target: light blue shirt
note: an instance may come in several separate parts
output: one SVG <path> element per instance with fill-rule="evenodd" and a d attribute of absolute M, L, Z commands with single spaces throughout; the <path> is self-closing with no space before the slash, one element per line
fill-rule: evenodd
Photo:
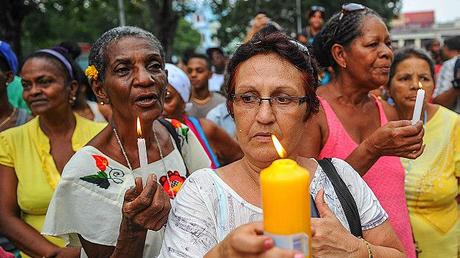
<path fill-rule="evenodd" d="M 454 80 L 454 68 L 457 58 L 460 58 L 460 55 L 459 55 L 444 62 L 441 68 L 438 78 L 436 87 L 433 93 L 433 99 L 453 87 L 452 81 Z M 455 111 L 460 114 L 460 97 L 457 97 L 457 98 L 454 111 Z"/>
<path fill-rule="evenodd" d="M 227 109 L 226 104 L 227 103 L 221 103 L 211 110 L 207 114 L 206 118 L 212 121 L 225 130 L 231 137 L 235 137 L 235 124 L 233 119 L 230 115 Z"/>

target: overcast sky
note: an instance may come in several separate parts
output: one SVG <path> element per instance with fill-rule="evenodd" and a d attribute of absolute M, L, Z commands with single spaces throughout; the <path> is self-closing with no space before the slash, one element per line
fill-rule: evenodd
<path fill-rule="evenodd" d="M 435 16 L 436 22 L 443 22 L 452 21 L 456 19 L 456 18 L 460 18 L 460 0 L 402 0 L 403 3 L 402 12 L 424 11 L 429 10 L 435 10 Z"/>

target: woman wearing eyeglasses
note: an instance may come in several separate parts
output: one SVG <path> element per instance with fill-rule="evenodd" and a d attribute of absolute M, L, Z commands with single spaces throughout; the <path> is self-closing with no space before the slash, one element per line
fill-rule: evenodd
<path fill-rule="evenodd" d="M 315 39 L 314 48 L 319 64 L 324 67 L 333 66 L 336 75 L 332 81 L 324 87 L 319 88 L 317 93 L 321 103 L 320 111 L 307 126 L 303 141 L 305 146 L 303 155 L 309 157 L 334 157 L 345 159 L 354 169 L 358 171 L 375 194 L 390 218 L 390 222 L 405 248 L 408 257 L 415 257 L 415 251 L 406 203 L 404 188 L 405 173 L 400 161 L 399 157 L 414 159 L 422 153 L 423 123 L 419 122 L 413 126 L 409 120 L 389 121 L 398 119 L 396 112 L 393 108 L 368 93 L 387 83 L 391 64 L 393 57 L 389 32 L 382 19 L 375 11 L 358 4 L 347 4 L 342 7 L 342 11 L 332 17 Z"/>
<path fill-rule="evenodd" d="M 400 117 L 411 118 L 415 103 L 415 98 L 420 83 L 426 92 L 423 108 L 422 117 L 426 131 L 424 141 L 427 147 L 424 153 L 417 160 L 401 159 L 407 174 L 405 188 L 412 227 L 417 245 L 417 249 L 421 251 L 419 258 L 438 257 L 458 257 L 459 245 L 457 239 L 460 232 L 460 218 L 458 210 L 459 198 L 458 186 L 460 185 L 460 116 L 451 110 L 435 104 L 429 103 L 435 84 L 435 69 L 433 60 L 422 50 L 411 48 L 405 48 L 395 52 L 395 57 L 390 72 L 390 79 L 387 87 Z"/>
<path fill-rule="evenodd" d="M 306 47 L 290 39 L 278 32 L 267 34 L 260 32 L 249 42 L 239 47 L 234 54 L 228 66 L 229 81 L 227 85 L 228 99 L 227 106 L 235 121 L 237 138 L 244 155 L 242 159 L 216 170 L 202 169 L 195 172 L 189 177 L 178 194 L 168 219 L 163 245 L 159 257 L 305 257 L 305 255 L 294 251 L 277 248 L 271 238 L 263 235 L 263 226 L 259 223 L 250 223 L 262 220 L 261 199 L 259 172 L 278 158 L 271 139 L 271 135 L 276 135 L 286 149 L 288 158 L 297 159 L 300 152 L 302 132 L 312 115 L 317 112 L 319 103 L 314 90 L 318 85 L 316 69 Z M 363 180 L 346 162 L 336 159 L 332 161 L 342 179 L 346 182 L 355 199 L 360 216 L 363 233 L 363 240 L 351 234 L 345 215 L 328 178 L 314 159 L 298 159 L 311 173 L 311 181 L 310 192 L 316 203 L 321 218 L 312 218 L 312 243 L 313 257 L 404 257 L 403 248 L 387 220 L 387 215 Z"/>

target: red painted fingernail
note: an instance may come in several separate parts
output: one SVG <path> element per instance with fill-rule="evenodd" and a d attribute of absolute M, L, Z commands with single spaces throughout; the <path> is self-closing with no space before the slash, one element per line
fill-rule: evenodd
<path fill-rule="evenodd" d="M 272 239 L 266 239 L 264 242 L 264 246 L 265 250 L 267 250 L 273 247 L 273 243 L 274 244 Z"/>

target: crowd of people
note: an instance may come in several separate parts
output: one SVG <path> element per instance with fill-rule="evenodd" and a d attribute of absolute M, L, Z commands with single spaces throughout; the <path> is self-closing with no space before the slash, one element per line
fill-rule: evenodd
<path fill-rule="evenodd" d="M 19 62 L 8 42 L 0 41 L 0 242 L 0 258 L 29 257 L 306 257 L 301 251 L 278 248 L 271 237 L 263 234 L 260 172 L 278 158 L 270 136 L 277 136 L 289 157 L 311 172 L 310 194 L 319 214 L 312 221 L 312 257 L 459 257 L 460 217 L 460 35 L 427 44 L 426 50 L 412 47 L 393 49 L 388 29 L 378 12 L 360 4 L 349 3 L 326 21 L 324 6 L 312 6 L 306 15 L 309 23 L 296 38 L 289 35 L 263 11 L 256 14 L 241 45 L 228 58 L 220 47 L 209 48 L 205 53 L 190 53 L 177 64 L 168 63 L 162 45 L 153 34 L 137 27 L 116 27 L 105 32 L 92 44 L 88 67 L 83 69 L 75 62 L 81 52 L 77 44 L 66 42 L 35 51 Z M 324 165 L 325 160 L 331 164 L 353 198 L 360 221 L 351 220 Z M 421 87 L 425 92 L 420 120 L 412 122 L 417 93 Z M 145 143 L 145 153 L 140 152 L 140 142 Z"/>

